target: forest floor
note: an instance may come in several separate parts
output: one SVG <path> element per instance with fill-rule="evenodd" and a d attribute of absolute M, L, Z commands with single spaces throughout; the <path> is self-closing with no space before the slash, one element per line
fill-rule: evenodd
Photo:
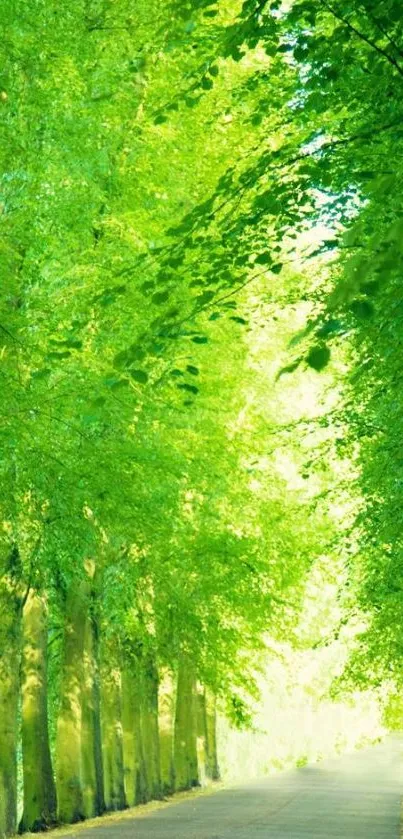
<path fill-rule="evenodd" d="M 401 801 L 403 792 L 403 738 L 391 736 L 378 745 L 317 764 L 279 774 L 272 777 L 225 789 L 213 788 L 214 795 L 208 794 L 211 790 L 182 795 L 179 801 L 175 797 L 172 802 L 147 805 L 134 813 L 130 811 L 77 827 L 57 830 L 58 836 L 80 833 L 80 839 L 94 839 L 94 827 L 99 839 L 114 839 L 119 833 L 119 839 L 184 839 L 265 839 L 269 837 L 296 839 L 304 837 L 351 839 L 399 839 Z"/>

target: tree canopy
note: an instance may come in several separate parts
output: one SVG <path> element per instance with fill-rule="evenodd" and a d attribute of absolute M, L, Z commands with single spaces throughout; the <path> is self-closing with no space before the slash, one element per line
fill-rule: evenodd
<path fill-rule="evenodd" d="M 15 831 L 21 695 L 24 804 L 20 830 L 38 830 L 60 821 L 74 821 L 197 783 L 196 728 L 203 731 L 206 765 L 211 778 L 218 774 L 214 735 L 216 704 L 240 725 L 247 717 L 245 695 L 256 691 L 254 676 L 268 638 L 300 642 L 299 625 L 312 569 L 319 567 L 322 582 L 340 568 L 340 612 L 331 627 L 318 626 L 307 633 L 306 645 L 325 644 L 346 625 L 357 627 L 343 686 L 401 682 L 401 530 L 400 280 L 403 246 L 400 183 L 402 164 L 403 15 L 398 0 L 316 0 L 148 2 L 73 0 L 63 10 L 55 0 L 12 0 L 1 20 L 0 371 L 1 378 L 0 717 L 10 708 L 7 723 L 0 720 L 0 835 Z M 34 782 L 31 766 L 42 727 L 41 767 Z"/>

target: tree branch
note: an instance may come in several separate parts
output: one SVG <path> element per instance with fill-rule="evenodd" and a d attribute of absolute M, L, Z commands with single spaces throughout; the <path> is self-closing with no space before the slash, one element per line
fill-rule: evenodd
<path fill-rule="evenodd" d="M 379 30 L 388 41 L 390 44 L 403 59 L 403 51 L 389 34 L 383 25 L 365 6 L 361 4 L 361 7 L 368 17 Z"/>
<path fill-rule="evenodd" d="M 320 0 L 322 6 L 326 9 L 338 20 L 359 38 L 384 58 L 396 69 L 399 74 L 403 77 L 403 69 L 394 57 L 381 47 L 374 41 L 363 33 L 353 24 L 327 2 L 327 0 Z"/>

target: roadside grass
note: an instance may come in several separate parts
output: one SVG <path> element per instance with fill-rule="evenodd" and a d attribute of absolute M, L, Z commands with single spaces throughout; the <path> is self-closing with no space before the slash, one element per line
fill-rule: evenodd
<path fill-rule="evenodd" d="M 70 836 L 74 836 L 81 833 L 85 830 L 112 825 L 125 821 L 142 818 L 153 812 L 169 808 L 171 805 L 212 795 L 220 790 L 225 788 L 225 783 L 221 782 L 217 782 L 208 786 L 196 788 L 185 792 L 176 793 L 168 798 L 153 801 L 120 811 L 109 813 L 71 825 L 62 825 L 47 832 L 47 836 L 53 837 Z M 23 834 L 33 838 L 38 839 L 38 834 L 28 833 Z"/>

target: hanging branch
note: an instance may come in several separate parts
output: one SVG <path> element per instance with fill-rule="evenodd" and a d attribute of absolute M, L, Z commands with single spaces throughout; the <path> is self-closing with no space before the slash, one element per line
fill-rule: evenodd
<path fill-rule="evenodd" d="M 363 33 L 353 24 L 325 0 L 320 0 L 322 6 L 359 38 L 389 62 L 403 78 L 403 67 L 401 67 L 397 60 L 370 38 Z"/>

